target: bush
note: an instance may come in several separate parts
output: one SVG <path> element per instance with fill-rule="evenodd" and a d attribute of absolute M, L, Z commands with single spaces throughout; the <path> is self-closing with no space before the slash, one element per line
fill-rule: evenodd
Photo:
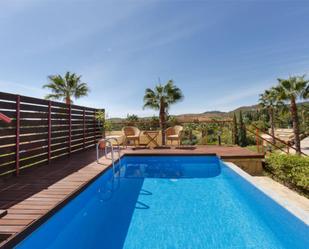
<path fill-rule="evenodd" d="M 180 142 L 184 145 L 196 145 L 198 141 L 197 142 L 197 138 L 196 135 L 192 134 L 192 140 L 191 140 L 187 137 L 183 137 L 182 142 Z"/>
<path fill-rule="evenodd" d="M 301 157 L 296 155 L 286 155 L 282 154 L 272 153 L 266 159 L 266 169 L 276 178 L 277 178 L 287 185 L 295 188 L 299 190 L 307 196 L 309 196 L 309 158 L 305 157 Z"/>

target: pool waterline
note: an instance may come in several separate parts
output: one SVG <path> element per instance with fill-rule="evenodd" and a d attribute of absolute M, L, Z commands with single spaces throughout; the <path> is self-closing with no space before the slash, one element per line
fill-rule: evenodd
<path fill-rule="evenodd" d="M 261 248 L 261 237 L 267 244 L 265 248 L 287 248 L 298 238 L 302 238 L 301 233 L 306 234 L 308 227 L 284 209 L 245 180 L 215 157 L 191 156 L 164 156 L 138 157 L 131 156 L 122 158 L 123 165 L 120 177 L 111 177 L 111 170 L 106 172 L 79 195 L 58 212 L 39 228 L 19 244 L 17 248 L 29 248 L 29 246 L 43 248 L 63 248 L 68 245 L 75 248 L 98 248 L 123 248 L 130 249 L 137 248 L 215 248 L 228 248 L 227 245 L 240 248 Z M 280 217 L 274 220 L 268 219 L 269 214 L 276 215 L 272 208 L 289 221 L 286 225 L 290 227 L 291 223 L 299 227 L 296 231 L 282 227 L 276 228 L 281 222 Z M 292 232 L 291 240 L 285 238 L 284 231 Z M 78 234 L 78 239 L 72 240 L 73 234 Z M 252 197 L 257 195 L 261 197 L 256 200 Z M 269 212 L 265 212 L 265 207 L 270 208 Z M 303 247 L 299 241 L 298 249 Z M 273 229 L 277 230 L 274 235 Z"/>

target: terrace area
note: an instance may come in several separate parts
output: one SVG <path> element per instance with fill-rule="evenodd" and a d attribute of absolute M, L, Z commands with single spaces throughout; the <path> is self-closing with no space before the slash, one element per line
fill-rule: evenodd
<path fill-rule="evenodd" d="M 10 248 L 30 233 L 107 170 L 112 164 L 111 160 L 102 155 L 99 163 L 97 163 L 95 146 L 102 137 L 100 128 L 101 124 L 96 117 L 96 113 L 101 110 L 73 105 L 67 105 L 57 102 L 4 93 L 0 93 L 0 109 L 3 115 L 8 116 L 12 119 L 9 123 L 1 123 L 0 134 L 0 175 L 0 246 Z M 226 162 L 233 163 L 250 175 L 254 181 L 269 190 L 276 190 L 277 195 L 289 200 L 302 210 L 309 211 L 308 199 L 300 196 L 285 187 L 276 185 L 268 178 L 263 177 L 263 161 L 266 154 L 262 151 L 255 151 L 235 145 L 222 143 L 209 145 L 176 145 L 172 143 L 167 146 L 162 146 L 161 133 L 157 132 L 157 140 L 153 142 L 152 137 L 147 136 L 147 131 L 154 132 L 154 127 L 146 127 L 146 133 L 142 131 L 139 145 L 135 146 L 131 143 L 126 147 L 121 128 L 130 124 L 116 124 L 118 128 L 106 134 L 112 137 L 117 137 L 121 145 L 121 155 L 216 155 Z M 220 122 L 228 125 L 227 131 L 230 124 L 230 120 Z"/>

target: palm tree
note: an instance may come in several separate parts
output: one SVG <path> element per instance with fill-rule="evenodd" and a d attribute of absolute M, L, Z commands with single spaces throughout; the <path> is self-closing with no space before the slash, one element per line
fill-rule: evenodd
<path fill-rule="evenodd" d="M 72 99 L 73 96 L 75 99 L 81 98 L 79 97 L 87 96 L 89 91 L 90 91 L 86 83 L 81 82 L 81 76 L 79 76 L 74 73 L 67 72 L 63 78 L 61 75 L 54 75 L 48 76 L 50 83 L 44 85 L 43 88 L 47 88 L 51 90 L 52 93 L 47 95 L 45 98 L 47 99 L 51 99 L 64 100 L 66 104 L 70 104 L 73 102 Z"/>
<path fill-rule="evenodd" d="M 263 94 L 260 95 L 259 104 L 263 110 L 264 109 L 267 110 L 268 113 L 271 130 L 272 141 L 275 145 L 276 141 L 275 139 L 275 135 L 274 128 L 275 130 L 274 119 L 274 112 L 277 107 L 281 104 L 281 101 L 278 101 L 276 92 L 277 91 L 272 88 L 269 90 L 265 90 Z"/>
<path fill-rule="evenodd" d="M 279 85 L 275 89 L 278 100 L 286 101 L 290 101 L 290 111 L 292 119 L 294 136 L 296 151 L 299 155 L 301 152 L 300 142 L 299 125 L 299 119 L 297 111 L 297 106 L 296 101 L 300 98 L 305 99 L 309 98 L 309 81 L 305 79 L 305 75 L 301 76 L 294 76 L 287 79 L 278 79 Z"/>
<path fill-rule="evenodd" d="M 144 108 L 150 108 L 155 110 L 159 110 L 160 127 L 162 132 L 162 144 L 165 145 L 165 132 L 167 115 L 168 109 L 169 109 L 171 104 L 177 103 L 179 101 L 183 99 L 183 95 L 181 90 L 176 86 L 174 84 L 172 80 L 169 80 L 166 85 L 163 85 L 159 84 L 153 89 L 148 88 L 145 90 L 144 101 Z"/>

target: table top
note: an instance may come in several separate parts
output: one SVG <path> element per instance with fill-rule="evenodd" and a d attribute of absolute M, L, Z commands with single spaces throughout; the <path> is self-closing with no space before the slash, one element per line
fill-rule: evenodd
<path fill-rule="evenodd" d="M 148 130 L 150 131 L 142 131 L 145 133 L 159 133 L 161 131 Z"/>
<path fill-rule="evenodd" d="M 120 138 L 123 136 L 121 135 L 110 135 L 106 136 L 106 138 Z"/>

